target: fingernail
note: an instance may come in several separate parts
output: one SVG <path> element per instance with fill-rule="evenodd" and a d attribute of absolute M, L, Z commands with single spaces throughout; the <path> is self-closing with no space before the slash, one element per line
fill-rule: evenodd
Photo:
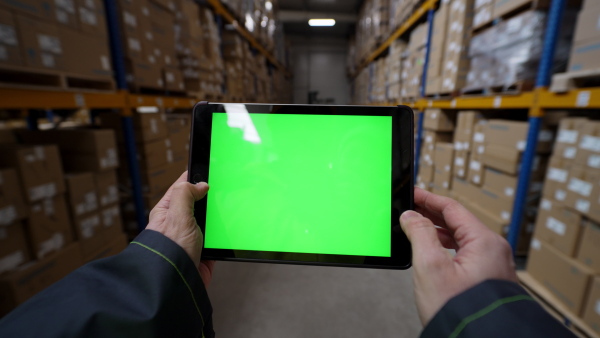
<path fill-rule="evenodd" d="M 407 210 L 401 215 L 400 220 L 403 221 L 413 218 L 420 217 L 422 216 L 420 214 L 416 212 L 411 210 Z"/>

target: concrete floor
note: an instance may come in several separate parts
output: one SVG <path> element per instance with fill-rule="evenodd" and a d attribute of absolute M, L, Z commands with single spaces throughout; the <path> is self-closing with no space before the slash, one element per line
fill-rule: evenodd
<path fill-rule="evenodd" d="M 344 337 L 418 337 L 422 327 L 418 318 L 412 292 L 412 271 L 399 271 L 266 264 L 218 262 L 209 292 L 214 311 L 213 320 L 217 337 L 234 338 L 242 337 L 246 338 Z"/>

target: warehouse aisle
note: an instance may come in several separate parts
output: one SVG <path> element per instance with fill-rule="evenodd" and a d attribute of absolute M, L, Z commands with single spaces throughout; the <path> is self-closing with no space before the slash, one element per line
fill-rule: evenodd
<path fill-rule="evenodd" d="M 418 337 L 421 328 L 412 295 L 412 271 L 395 271 L 368 269 L 336 268 L 285 265 L 218 262 L 209 292 L 214 312 L 213 319 L 217 336 L 230 338 L 329 337 Z"/>

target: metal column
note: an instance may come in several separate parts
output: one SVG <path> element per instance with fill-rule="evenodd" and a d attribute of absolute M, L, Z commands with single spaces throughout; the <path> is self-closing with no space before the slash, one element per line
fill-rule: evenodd
<path fill-rule="evenodd" d="M 135 141 L 135 133 L 131 108 L 126 108 L 126 111 L 119 111 L 122 115 L 122 122 L 129 170 L 132 189 L 133 200 L 135 204 L 136 218 L 138 224 L 138 228 L 141 232 L 146 226 L 147 222 L 142 194 L 142 187 L 138 162 L 137 161 L 137 149 Z M 125 56 L 122 49 L 123 45 L 121 40 L 119 19 L 117 6 L 115 1 L 111 0 L 104 0 L 106 15 L 114 71 L 118 88 L 123 91 L 127 90 L 126 72 L 125 63 Z"/>
<path fill-rule="evenodd" d="M 530 112 L 529 123 L 529 128 L 526 148 L 523 156 L 511 221 L 508 236 L 508 240 L 514 252 L 516 252 L 520 231 L 521 225 L 526 207 L 529 188 L 530 179 L 536 152 L 539 131 L 541 126 L 543 112 L 536 107 Z M 550 84 L 552 67 L 564 9 L 566 4 L 566 0 L 553 0 L 549 10 L 544 41 L 542 56 L 536 80 L 536 88 L 541 88 L 546 87 Z"/>
<path fill-rule="evenodd" d="M 428 34 L 427 39 L 423 73 L 422 75 L 420 93 L 422 98 L 425 96 L 429 60 L 430 56 L 430 51 L 432 35 L 433 25 L 434 10 L 429 8 L 427 17 L 428 23 Z M 415 156 L 414 171 L 414 182 L 416 183 L 419 171 L 419 164 L 421 152 L 424 113 L 419 111 L 418 116 L 417 127 Z"/>

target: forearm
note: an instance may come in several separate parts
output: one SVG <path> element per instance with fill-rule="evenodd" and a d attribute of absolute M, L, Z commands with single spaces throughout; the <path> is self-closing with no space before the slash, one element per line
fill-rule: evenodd
<path fill-rule="evenodd" d="M 524 337 L 570 337 L 574 335 L 551 316 L 517 284 L 512 282 L 496 280 L 489 280 L 474 287 L 451 299 L 434 317 L 426 326 L 421 337 L 509 337 L 513 338 Z"/>
<path fill-rule="evenodd" d="M 145 230 L 123 252 L 115 256 L 91 263 L 79 269 L 25 303 L 0 321 L 0 336 L 42 336 L 46 337 L 71 336 L 149 336 L 212 337 L 212 310 L 206 291 L 196 267 L 183 249 L 163 235 L 153 231 Z"/>

